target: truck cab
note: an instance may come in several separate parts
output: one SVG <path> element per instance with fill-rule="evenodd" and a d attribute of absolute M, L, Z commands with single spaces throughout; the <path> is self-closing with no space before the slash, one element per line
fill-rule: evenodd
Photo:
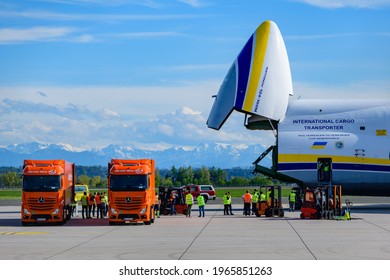
<path fill-rule="evenodd" d="M 63 160 L 25 160 L 23 167 L 22 201 L 21 214 L 22 225 L 42 223 L 52 223 L 63 224 L 71 218 L 71 211 L 74 198 L 75 164 Z"/>
<path fill-rule="evenodd" d="M 108 186 L 109 210 L 108 216 L 110 225 L 118 224 L 142 222 L 147 225 L 149 225 L 154 222 L 155 188 L 155 162 L 151 159 L 134 159 L 130 160 L 122 159 L 112 159 L 108 166 Z"/>

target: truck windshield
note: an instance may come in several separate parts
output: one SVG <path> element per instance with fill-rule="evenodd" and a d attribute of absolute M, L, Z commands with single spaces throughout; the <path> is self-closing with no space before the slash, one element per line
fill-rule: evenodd
<path fill-rule="evenodd" d="M 59 190 L 61 185 L 61 183 L 60 176 L 56 175 L 57 176 L 23 176 L 23 191 L 28 191 L 32 192 L 39 191 L 45 191 L 49 192 L 52 191 L 54 192 Z"/>
<path fill-rule="evenodd" d="M 148 179 L 147 175 L 116 175 L 110 177 L 110 190 L 115 191 L 143 191 L 147 189 L 148 187 Z"/>

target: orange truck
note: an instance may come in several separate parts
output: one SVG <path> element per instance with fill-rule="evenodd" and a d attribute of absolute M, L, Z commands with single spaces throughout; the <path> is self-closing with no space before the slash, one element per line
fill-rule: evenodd
<path fill-rule="evenodd" d="M 22 200 L 21 213 L 22 225 L 27 225 L 41 223 L 48 223 L 63 224 L 71 218 L 72 203 L 74 199 L 75 173 L 75 164 L 63 160 L 24 160 L 23 169 Z"/>
<path fill-rule="evenodd" d="M 110 225 L 128 223 L 142 222 L 146 225 L 153 223 L 155 218 L 154 214 L 155 196 L 155 161 L 152 159 L 112 159 L 108 166 L 108 187 L 109 209 L 108 217 Z"/>

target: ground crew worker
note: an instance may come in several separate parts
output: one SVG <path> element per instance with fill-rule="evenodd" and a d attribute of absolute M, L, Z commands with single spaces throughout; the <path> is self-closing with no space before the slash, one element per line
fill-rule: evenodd
<path fill-rule="evenodd" d="M 71 215 L 73 218 L 76 214 L 76 207 L 77 203 L 76 199 L 74 199 L 71 205 L 72 207 Z"/>
<path fill-rule="evenodd" d="M 293 191 L 292 190 L 289 196 L 289 212 L 294 212 L 296 199 L 296 193 Z"/>
<path fill-rule="evenodd" d="M 156 193 L 155 199 L 155 203 L 154 207 L 155 215 L 157 218 L 160 218 L 160 214 L 161 200 L 160 196 L 157 194 Z"/>
<path fill-rule="evenodd" d="M 198 205 L 199 209 L 199 216 L 197 217 L 201 217 L 201 216 L 205 217 L 205 210 L 204 208 L 205 204 L 204 197 L 200 195 L 197 198 Z"/>
<path fill-rule="evenodd" d="M 249 215 L 250 217 L 250 210 L 251 210 L 250 208 L 252 199 L 252 195 L 249 192 L 249 190 L 246 190 L 246 192 L 242 197 L 242 198 L 244 202 L 244 215 L 247 216 Z"/>
<path fill-rule="evenodd" d="M 102 205 L 102 215 L 103 213 L 102 217 L 106 217 L 107 213 L 106 209 L 107 207 L 107 199 L 105 195 L 105 193 L 101 193 L 100 197 Z"/>
<path fill-rule="evenodd" d="M 108 214 L 108 209 L 109 205 L 108 207 L 109 204 L 108 197 L 105 191 L 103 194 L 103 195 L 106 199 L 105 200 L 106 204 L 105 205 L 105 209 L 103 209 L 106 217 Z"/>
<path fill-rule="evenodd" d="M 266 196 L 261 190 L 260 195 L 260 201 L 266 201 Z"/>
<path fill-rule="evenodd" d="M 229 204 L 230 196 L 229 198 L 227 191 L 223 197 L 224 211 L 224 215 L 229 215 Z"/>
<path fill-rule="evenodd" d="M 96 203 L 96 197 L 97 193 L 95 191 L 94 194 L 92 196 L 93 201 L 92 208 L 92 216 L 95 217 L 95 213 L 96 207 L 97 206 Z"/>
<path fill-rule="evenodd" d="M 330 171 L 329 164 L 330 163 L 326 162 L 325 161 L 323 169 L 324 171 L 324 181 L 328 182 L 329 180 L 330 182 Z"/>
<path fill-rule="evenodd" d="M 173 215 L 176 215 L 176 211 L 175 206 L 176 198 L 174 194 L 172 192 L 169 198 L 170 211 L 171 213 L 169 214 Z"/>
<path fill-rule="evenodd" d="M 193 196 L 190 191 L 186 196 L 186 202 L 188 209 L 187 207 L 186 217 L 191 217 L 191 211 L 193 203 Z"/>
<path fill-rule="evenodd" d="M 101 199 L 100 192 L 98 192 L 95 197 L 95 201 L 97 210 L 97 217 L 98 219 L 100 215 L 100 218 L 103 218 L 103 214 L 102 203 Z"/>
<path fill-rule="evenodd" d="M 228 210 L 230 213 L 230 215 L 234 215 L 232 211 L 232 198 L 230 192 L 227 192 L 228 200 Z"/>
<path fill-rule="evenodd" d="M 271 187 L 267 192 L 267 193 L 266 197 L 268 201 L 271 201 L 271 196 L 273 196 Z"/>
<path fill-rule="evenodd" d="M 85 191 L 82 197 L 81 196 L 82 212 L 82 218 L 85 219 L 85 218 L 89 218 L 88 203 L 88 197 L 86 192 Z M 84 214 L 85 212 L 85 216 Z"/>
<path fill-rule="evenodd" d="M 88 201 L 88 216 L 89 220 L 92 216 L 91 217 L 92 211 L 93 206 L 97 206 L 95 204 L 95 196 L 90 193 L 89 192 Z"/>
<path fill-rule="evenodd" d="M 258 196 L 257 190 L 254 190 L 252 197 L 252 215 L 255 215 L 257 212 L 257 205 L 259 198 L 259 194 Z"/>

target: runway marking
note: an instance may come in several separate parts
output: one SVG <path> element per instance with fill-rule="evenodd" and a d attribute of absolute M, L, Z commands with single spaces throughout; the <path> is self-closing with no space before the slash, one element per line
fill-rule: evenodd
<path fill-rule="evenodd" d="M 35 235 L 48 234 L 48 232 L 0 232 L 0 235 Z"/>
<path fill-rule="evenodd" d="M 301 236 L 298 232 L 286 217 L 285 220 L 289 225 L 290 225 L 293 230 L 297 235 L 299 239 L 300 239 L 302 243 L 306 248 L 311 255 L 312 255 L 315 260 L 317 260 L 317 258 L 314 254 L 310 249 Z"/>
<path fill-rule="evenodd" d="M 187 252 L 192 246 L 197 239 L 202 233 L 216 215 L 217 211 L 216 210 L 209 220 L 200 231 L 194 238 L 192 241 L 182 254 L 178 259 L 179 260 L 181 260 Z"/>

